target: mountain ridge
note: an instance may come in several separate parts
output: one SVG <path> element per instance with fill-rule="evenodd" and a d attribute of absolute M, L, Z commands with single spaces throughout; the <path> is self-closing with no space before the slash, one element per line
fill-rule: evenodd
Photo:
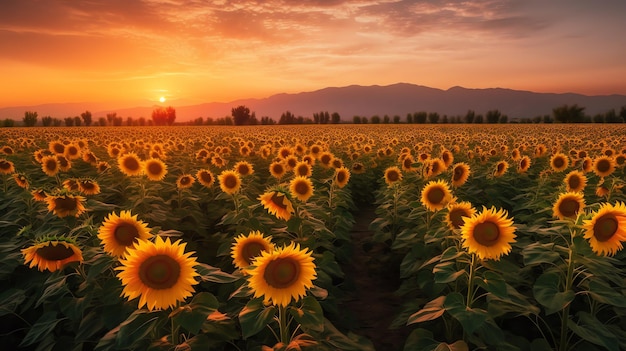
<path fill-rule="evenodd" d="M 297 116 L 312 117 L 313 113 L 324 111 L 339 113 L 343 121 L 351 121 L 353 116 L 398 115 L 405 119 L 406 114 L 420 111 L 433 112 L 449 116 L 464 115 L 470 109 L 480 114 L 496 109 L 513 119 L 551 114 L 554 107 L 576 104 L 585 108 L 585 113 L 591 115 L 626 106 L 626 95 L 613 94 L 609 95 L 586 95 L 574 93 L 542 93 L 504 88 L 483 88 L 479 89 L 454 86 L 445 90 L 409 83 L 400 82 L 389 85 L 352 85 L 340 87 L 327 87 L 312 91 L 293 93 L 277 93 L 265 98 L 239 99 L 227 102 L 211 102 L 180 106 L 172 105 L 177 111 L 177 122 L 185 122 L 200 117 L 211 117 L 215 119 L 230 115 L 232 108 L 241 105 L 247 106 L 259 118 L 267 115 L 277 121 L 282 113 L 288 111 Z M 110 109 L 101 103 L 68 103 L 64 104 L 46 104 L 0 108 L 0 118 L 22 119 L 25 111 L 36 111 L 39 116 L 50 116 L 63 119 L 68 116 L 77 116 L 87 110 L 91 111 L 94 118 L 104 117 L 108 113 L 114 112 L 124 118 L 130 116 L 134 118 L 144 117 L 149 119 L 156 105 Z"/>

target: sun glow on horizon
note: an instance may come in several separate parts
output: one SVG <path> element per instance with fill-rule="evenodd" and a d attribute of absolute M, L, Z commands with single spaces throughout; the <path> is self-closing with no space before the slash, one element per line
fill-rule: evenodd
<path fill-rule="evenodd" d="M 163 103 L 167 100 L 166 99 L 164 96 L 161 96 L 159 99 L 160 102 Z"/>

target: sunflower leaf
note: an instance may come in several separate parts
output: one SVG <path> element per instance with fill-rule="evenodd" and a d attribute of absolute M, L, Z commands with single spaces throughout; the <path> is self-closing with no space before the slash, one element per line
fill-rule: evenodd
<path fill-rule="evenodd" d="M 207 281 L 217 283 L 228 283 L 235 282 L 241 278 L 222 271 L 218 268 L 202 263 L 197 263 L 195 267 L 197 271 L 200 275 L 203 281 Z"/>
<path fill-rule="evenodd" d="M 437 264 L 433 269 L 435 283 L 449 283 L 455 281 L 467 272 L 464 269 L 460 270 L 456 270 L 457 266 L 456 261 L 448 261 Z"/>
<path fill-rule="evenodd" d="M 619 350 L 619 343 L 617 337 L 601 322 L 592 315 L 582 311 L 578 313 L 579 322 L 577 323 L 570 319 L 568 321 L 568 327 L 577 335 L 587 341 L 605 348 L 610 351 L 615 350 L 615 351 Z"/>
<path fill-rule="evenodd" d="M 251 299 L 239 313 L 239 319 L 243 338 L 246 339 L 256 334 L 266 327 L 267 324 L 272 320 L 276 313 L 274 306 L 270 306 L 268 307 L 264 306 L 262 298 L 258 298 L 254 299 Z"/>
<path fill-rule="evenodd" d="M 465 332 L 471 334 L 482 326 L 489 317 L 487 311 L 476 308 L 467 308 L 464 297 L 459 293 L 455 292 L 447 295 L 444 304 L 446 311 L 450 313 L 456 320 L 460 322 Z"/>
<path fill-rule="evenodd" d="M 445 312 L 444 303 L 446 296 L 440 296 L 425 304 L 423 308 L 419 311 L 409 316 L 406 324 L 408 325 L 433 320 L 439 318 Z"/>
<path fill-rule="evenodd" d="M 553 243 L 549 243 L 543 244 L 538 242 L 527 246 L 522 252 L 524 263 L 525 266 L 529 266 L 536 265 L 544 263 L 550 264 L 554 262 L 560 258 L 560 254 L 552 249 L 554 245 Z"/>
<path fill-rule="evenodd" d="M 559 291 L 560 277 L 558 274 L 551 272 L 545 272 L 537 279 L 533 288 L 534 297 L 540 304 L 546 308 L 546 314 L 548 315 L 560 311 L 574 299 L 574 291 L 570 290 L 563 292 Z"/>
<path fill-rule="evenodd" d="M 19 346 L 28 346 L 40 341 L 44 339 L 47 335 L 51 333 L 58 323 L 64 320 L 57 318 L 57 311 L 48 311 L 41 316 L 30 329 L 22 341 Z"/>
<path fill-rule="evenodd" d="M 176 323 L 187 330 L 194 335 L 198 333 L 203 324 L 211 313 L 218 309 L 219 303 L 216 297 L 210 293 L 206 292 L 201 292 L 196 294 L 190 303 L 186 305 L 184 309 L 173 318 Z"/>
<path fill-rule="evenodd" d="M 306 296 L 302 299 L 302 303 L 300 307 L 290 306 L 289 311 L 293 317 L 301 326 L 304 331 L 311 330 L 321 332 L 324 328 L 324 316 L 320 303 L 312 296 Z"/>

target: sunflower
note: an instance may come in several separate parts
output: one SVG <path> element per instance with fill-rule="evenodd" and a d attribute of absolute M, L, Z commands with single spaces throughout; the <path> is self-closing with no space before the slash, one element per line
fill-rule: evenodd
<path fill-rule="evenodd" d="M 142 174 L 144 170 L 143 167 L 142 162 L 138 156 L 134 153 L 130 152 L 123 155 L 117 158 L 119 168 L 121 172 L 127 176 L 137 176 Z"/>
<path fill-rule="evenodd" d="M 94 153 L 90 151 L 85 151 L 82 153 L 82 157 L 83 161 L 95 166 L 98 162 L 98 159 Z"/>
<path fill-rule="evenodd" d="M 54 154 L 64 154 L 65 152 L 65 146 L 63 142 L 59 140 L 57 140 L 49 142 L 49 146 L 48 150 Z"/>
<path fill-rule="evenodd" d="M 241 181 L 240 174 L 235 171 L 228 170 L 222 172 L 218 177 L 219 184 L 222 191 L 228 194 L 233 194 L 237 192 L 241 187 Z"/>
<path fill-rule="evenodd" d="M 82 179 L 78 181 L 78 186 L 80 191 L 86 195 L 95 195 L 100 193 L 101 189 L 99 185 L 95 180 L 89 179 Z"/>
<path fill-rule="evenodd" d="M 430 211 L 435 211 L 443 209 L 452 199 L 452 195 L 448 185 L 445 181 L 441 180 L 431 181 L 423 188 L 421 195 L 421 203 Z"/>
<path fill-rule="evenodd" d="M 14 173 L 12 176 L 17 185 L 21 187 L 21 188 L 28 189 L 29 187 L 29 182 L 25 175 L 20 173 Z"/>
<path fill-rule="evenodd" d="M 54 156 L 44 156 L 42 159 L 41 163 L 43 172 L 47 175 L 51 177 L 55 176 L 60 170 L 60 164 L 58 159 Z"/>
<path fill-rule="evenodd" d="M 497 161 L 493 174 L 494 177 L 498 177 L 503 176 L 506 172 L 509 166 L 508 162 L 503 160 L 502 160 L 498 162 Z"/>
<path fill-rule="evenodd" d="M 275 215 L 278 219 L 289 220 L 294 212 L 293 206 L 291 202 L 287 197 L 285 191 L 276 190 L 272 190 L 267 192 L 263 194 L 258 198 L 261 202 L 265 209 L 267 209 L 269 213 Z"/>
<path fill-rule="evenodd" d="M 604 156 L 599 156 L 593 160 L 592 169 L 594 173 L 600 177 L 605 177 L 611 174 L 615 171 L 615 162 L 612 157 Z"/>
<path fill-rule="evenodd" d="M 552 155 L 550 159 L 550 167 L 551 167 L 553 171 L 558 172 L 565 170 L 568 166 L 569 164 L 569 160 L 568 156 L 562 153 L 557 153 L 553 155 Z"/>
<path fill-rule="evenodd" d="M 472 217 L 476 211 L 470 202 L 464 201 L 462 202 L 453 202 L 449 203 L 447 207 L 448 211 L 445 218 L 445 221 L 450 229 L 460 229 L 464 223 L 463 218 L 466 217 Z"/>
<path fill-rule="evenodd" d="M 309 177 L 312 175 L 312 168 L 310 164 L 308 162 L 304 161 L 299 161 L 293 169 L 293 171 L 296 176 L 300 176 Z"/>
<path fill-rule="evenodd" d="M 446 170 L 447 169 L 444 162 L 440 159 L 438 158 L 433 158 L 428 160 L 424 163 L 426 167 L 425 170 L 425 177 L 430 178 L 430 177 L 434 177 L 440 174 Z"/>
<path fill-rule="evenodd" d="M 44 202 L 48 195 L 43 189 L 34 189 L 36 190 L 32 190 L 31 193 L 35 201 L 42 202 Z"/>
<path fill-rule="evenodd" d="M 134 244 L 140 240 L 147 240 L 151 238 L 150 230 L 147 224 L 142 221 L 137 219 L 137 215 L 131 215 L 131 211 L 121 211 L 119 217 L 115 212 L 111 213 L 107 216 L 98 230 L 98 237 L 102 242 L 104 246 L 104 251 L 113 256 L 123 256 L 127 249 L 131 249 Z"/>
<path fill-rule="evenodd" d="M 403 177 L 401 172 L 399 168 L 395 166 L 390 166 L 392 167 L 389 167 L 385 170 L 384 175 L 385 183 L 389 186 L 391 186 L 401 181 Z"/>
<path fill-rule="evenodd" d="M 587 183 L 587 177 L 581 171 L 575 170 L 567 174 L 564 180 L 565 185 L 568 192 L 578 192 L 583 191 Z"/>
<path fill-rule="evenodd" d="M 412 172 L 416 171 L 416 168 L 412 167 L 415 162 L 413 156 L 412 156 L 409 154 L 408 154 L 404 156 L 401 161 L 402 169 L 403 170 L 406 172 Z"/>
<path fill-rule="evenodd" d="M 56 155 L 55 157 L 57 158 L 59 165 L 59 170 L 65 172 L 72 168 L 72 164 L 68 158 L 63 155 Z"/>
<path fill-rule="evenodd" d="M 554 216 L 562 220 L 568 218 L 575 219 L 580 212 L 584 209 L 585 205 L 583 194 L 579 192 L 568 192 L 560 194 L 558 198 L 553 207 L 553 212 Z"/>
<path fill-rule="evenodd" d="M 318 158 L 322 166 L 322 167 L 326 169 L 331 168 L 333 159 L 334 159 L 334 155 L 330 152 L 326 151 L 321 153 Z"/>
<path fill-rule="evenodd" d="M 599 210 L 588 220 L 583 221 L 584 238 L 589 240 L 590 245 L 593 251 L 599 255 L 604 255 L 611 256 L 623 248 L 622 242 L 626 240 L 626 205 L 622 202 L 618 202 L 614 205 L 606 203 L 601 205 Z"/>
<path fill-rule="evenodd" d="M 98 173 L 102 173 L 108 170 L 110 167 L 109 163 L 105 161 L 101 161 L 96 164 L 96 168 Z"/>
<path fill-rule="evenodd" d="M 62 194 L 60 195 L 51 195 L 47 196 L 45 200 L 47 204 L 48 210 L 50 212 L 52 212 L 59 217 L 73 216 L 77 217 L 87 210 L 84 207 L 85 198 L 83 196 L 67 194 Z"/>
<path fill-rule="evenodd" d="M 342 188 L 346 186 L 349 181 L 351 175 L 349 170 L 344 167 L 342 167 L 335 170 L 334 179 L 335 184 L 340 188 Z M 354 164 L 353 167 L 354 169 Z"/>
<path fill-rule="evenodd" d="M 0 159 L 0 174 L 10 174 L 15 172 L 15 170 L 14 163 L 5 159 Z"/>
<path fill-rule="evenodd" d="M 315 270 L 316 266 L 313 262 L 312 252 L 307 249 L 301 249 L 299 244 L 291 243 L 290 245 L 279 248 L 271 252 L 264 251 L 254 260 L 253 264 L 255 268 L 248 271 L 250 275 L 248 283 L 253 292 L 255 298 L 263 297 L 265 302 L 284 307 L 288 306 L 292 300 L 297 301 L 306 295 L 306 291 L 313 286 L 312 281 L 316 279 L 317 275 Z"/>
<path fill-rule="evenodd" d="M 314 189 L 313 185 L 311 181 L 308 177 L 298 176 L 291 180 L 289 187 L 292 196 L 300 200 L 301 201 L 305 202 L 312 196 Z"/>
<path fill-rule="evenodd" d="M 69 191 L 74 192 L 79 190 L 78 181 L 76 178 L 70 178 L 68 179 L 67 179 L 62 182 L 63 188 Z"/>
<path fill-rule="evenodd" d="M 446 149 L 442 151 L 440 157 L 442 161 L 443 161 L 446 168 L 446 169 L 453 163 L 454 159 L 454 157 L 451 151 Z"/>
<path fill-rule="evenodd" d="M 120 272 L 116 276 L 121 280 L 123 287 L 122 295 L 130 300 L 139 297 L 138 308 L 145 306 L 151 311 L 157 309 L 164 309 L 175 306 L 177 302 L 183 301 L 195 291 L 193 286 L 198 283 L 195 277 L 199 276 L 195 268 L 196 258 L 191 256 L 193 252 L 184 253 L 186 243 L 181 243 L 180 239 L 173 243 L 167 237 L 164 241 L 159 235 L 155 241 L 141 240 L 128 250 L 126 256 L 120 260 L 121 266 L 114 268 Z"/>
<path fill-rule="evenodd" d="M 451 183 L 453 187 L 459 187 L 466 183 L 469 177 L 470 173 L 470 166 L 463 162 L 461 162 L 454 165 L 452 169 L 452 178 Z"/>
<path fill-rule="evenodd" d="M 253 165 L 246 161 L 239 161 L 234 165 L 234 169 L 239 175 L 244 176 L 250 175 L 254 173 L 254 170 Z"/>
<path fill-rule="evenodd" d="M 242 234 L 235 238 L 235 242 L 232 246 L 231 251 L 231 257 L 233 258 L 233 262 L 235 266 L 243 270 L 249 267 L 252 263 L 255 257 L 258 257 L 263 251 L 270 252 L 274 250 L 274 245 L 271 241 L 271 236 L 265 237 L 258 231 L 252 231 L 246 236 Z"/>
<path fill-rule="evenodd" d="M 66 264 L 72 262 L 82 262 L 83 258 L 81 250 L 74 241 L 68 238 L 56 238 L 52 239 L 47 239 L 37 243 L 20 251 L 24 257 L 24 265 L 28 264 L 30 269 L 36 266 L 39 271 L 49 270 L 51 272 L 59 270 Z"/>
<path fill-rule="evenodd" d="M 209 188 L 214 184 L 215 180 L 215 178 L 212 172 L 207 169 L 202 169 L 197 171 L 196 176 L 197 179 L 199 183 L 208 188 Z"/>
<path fill-rule="evenodd" d="M 526 156 L 523 156 L 519 161 L 518 166 L 518 170 L 516 170 L 520 173 L 524 173 L 529 169 L 531 165 L 531 161 L 530 157 Z"/>
<path fill-rule="evenodd" d="M 276 178 L 279 179 L 286 173 L 286 168 L 282 162 L 278 161 L 275 161 L 270 164 L 269 169 L 271 175 Z"/>
<path fill-rule="evenodd" d="M 361 174 L 365 172 L 365 166 L 360 162 L 356 162 L 354 163 L 353 163 L 351 168 L 353 173 L 357 174 Z"/>
<path fill-rule="evenodd" d="M 81 157 L 81 152 L 80 148 L 76 145 L 72 143 L 71 143 L 67 145 L 66 144 L 65 149 L 64 156 L 71 160 L 77 159 Z"/>
<path fill-rule="evenodd" d="M 177 179 L 176 184 L 178 189 L 186 189 L 191 187 L 195 181 L 195 178 L 190 174 L 181 174 Z"/>
<path fill-rule="evenodd" d="M 144 172 L 149 180 L 156 181 L 160 181 L 164 179 L 167 172 L 167 166 L 161 159 L 155 158 L 150 158 L 143 163 L 143 174 Z"/>
<path fill-rule="evenodd" d="M 493 206 L 490 210 L 483 206 L 483 210 L 479 214 L 475 214 L 469 218 L 463 218 L 464 223 L 461 227 L 462 240 L 463 240 L 462 246 L 468 249 L 468 252 L 476 254 L 479 259 L 490 259 L 499 260 L 502 255 L 510 253 L 511 247 L 510 243 L 515 242 L 516 235 L 514 233 L 516 229 L 513 225 L 513 220 L 507 217 L 507 212 L 503 209 L 497 211 Z"/>

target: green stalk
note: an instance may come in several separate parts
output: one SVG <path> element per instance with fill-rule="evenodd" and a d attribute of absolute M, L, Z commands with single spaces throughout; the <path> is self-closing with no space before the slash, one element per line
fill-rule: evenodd
<path fill-rule="evenodd" d="M 560 351 L 567 351 L 567 323 L 569 319 L 570 303 L 568 303 L 562 312 L 561 319 L 561 330 L 559 348 Z M 568 266 L 566 277 L 565 288 L 564 292 L 570 291 L 573 281 L 574 262 L 573 257 L 573 250 L 570 245 L 569 253 Z"/>
<path fill-rule="evenodd" d="M 469 310 L 470 309 L 473 301 L 473 289 L 474 285 L 473 282 L 475 274 L 475 270 L 476 254 L 472 254 L 472 258 L 470 266 L 469 278 L 468 281 L 468 287 L 466 299 L 466 306 Z"/>
<path fill-rule="evenodd" d="M 288 345 L 289 343 L 289 332 L 287 326 L 287 318 L 286 307 L 281 305 L 278 306 L 279 314 L 279 320 L 280 338 L 280 342 L 284 344 L 284 345 Z"/>

